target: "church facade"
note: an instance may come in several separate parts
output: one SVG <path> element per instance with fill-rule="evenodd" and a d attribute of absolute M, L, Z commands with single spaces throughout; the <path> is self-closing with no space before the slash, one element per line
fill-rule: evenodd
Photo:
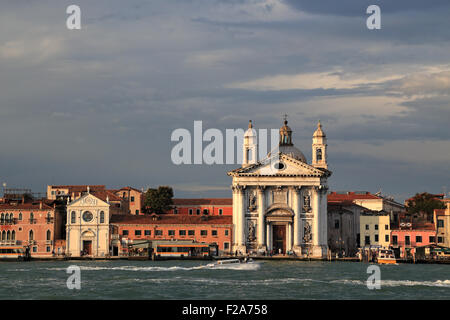
<path fill-rule="evenodd" d="M 279 144 L 277 149 L 270 152 L 265 158 L 258 161 L 257 157 L 258 151 L 256 133 L 251 122 L 244 136 L 243 151 L 243 163 L 241 167 L 227 173 L 232 177 L 233 209 L 233 252 L 244 254 L 252 252 L 261 254 L 270 252 L 281 253 L 294 253 L 298 256 L 325 257 L 327 253 L 327 180 L 331 173 L 328 169 L 326 136 L 322 129 L 320 122 L 313 136 L 312 151 L 313 158 L 310 165 L 301 151 L 295 147 L 292 141 L 292 131 L 285 120 L 283 125 L 280 129 Z"/>
<path fill-rule="evenodd" d="M 66 242 L 66 254 L 72 257 L 88 256 L 89 257 L 105 257 L 109 255 L 109 231 L 110 209 L 109 196 L 102 200 L 102 196 L 91 194 L 88 186 L 88 193 L 67 204 Z"/>

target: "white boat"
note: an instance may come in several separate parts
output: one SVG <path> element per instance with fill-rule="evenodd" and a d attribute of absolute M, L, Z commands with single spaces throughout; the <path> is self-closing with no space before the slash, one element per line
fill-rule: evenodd
<path fill-rule="evenodd" d="M 211 263 L 206 266 L 211 267 L 212 267 L 224 265 L 237 265 L 251 263 L 254 261 L 250 258 L 250 259 L 245 258 L 244 260 L 234 259 L 219 260 L 214 263 Z"/>
<path fill-rule="evenodd" d="M 380 249 L 377 254 L 377 263 L 380 264 L 396 264 L 396 259 L 393 250 Z"/>

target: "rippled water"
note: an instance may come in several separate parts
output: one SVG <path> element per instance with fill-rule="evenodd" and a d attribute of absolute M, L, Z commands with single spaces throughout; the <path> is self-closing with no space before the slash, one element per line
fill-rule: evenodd
<path fill-rule="evenodd" d="M 366 285 L 368 264 L 345 262 L 319 262 L 265 261 L 261 263 L 213 268 L 207 266 L 208 262 L 190 261 L 123 261 L 8 262 L 0 262 L 0 299 L 284 299 L 450 299 L 450 265 L 416 265 L 406 264 L 381 266 L 381 290 L 369 290 Z M 68 290 L 66 284 L 67 277 L 66 268 L 71 265 L 78 265 L 81 269 L 81 290 Z"/>

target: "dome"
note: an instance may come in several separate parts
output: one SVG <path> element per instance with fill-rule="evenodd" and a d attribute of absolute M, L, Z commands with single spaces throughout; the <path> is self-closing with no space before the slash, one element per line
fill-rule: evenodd
<path fill-rule="evenodd" d="M 280 145 L 279 148 L 279 152 L 280 152 L 293 158 L 302 162 L 307 163 L 307 161 L 303 153 L 297 148 L 291 145 L 292 146 L 286 145 Z"/>

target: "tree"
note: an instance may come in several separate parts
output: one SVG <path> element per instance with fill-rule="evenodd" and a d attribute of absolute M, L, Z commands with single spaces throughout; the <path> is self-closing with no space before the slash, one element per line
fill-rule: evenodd
<path fill-rule="evenodd" d="M 160 186 L 156 189 L 149 188 L 146 192 L 144 199 L 144 208 L 146 213 L 150 213 L 163 214 L 172 208 L 173 202 L 172 200 L 173 196 L 173 189 L 168 186 Z"/>
<path fill-rule="evenodd" d="M 432 221 L 433 213 L 435 209 L 444 209 L 445 207 L 444 203 L 435 197 L 435 195 L 424 192 L 425 193 L 416 194 L 412 199 L 408 200 L 407 207 L 407 212 L 410 214 L 418 214 L 426 216 L 428 220 Z"/>

